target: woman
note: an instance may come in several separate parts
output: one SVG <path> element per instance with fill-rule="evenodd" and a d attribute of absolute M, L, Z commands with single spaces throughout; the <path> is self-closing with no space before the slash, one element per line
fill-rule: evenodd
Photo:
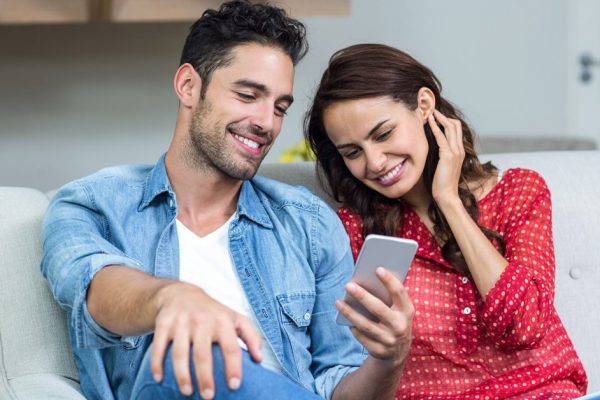
<path fill-rule="evenodd" d="M 317 157 L 319 172 L 334 197 L 343 204 L 338 213 L 350 237 L 353 254 L 356 259 L 366 235 L 370 232 L 415 239 L 420 246 L 403 284 L 415 307 L 412 347 L 397 391 L 397 398 L 434 398 L 457 399 L 511 398 L 538 399 L 578 397 L 587 390 L 587 378 L 581 363 L 554 308 L 554 255 L 552 238 L 550 193 L 542 177 L 533 171 L 519 168 L 500 171 L 490 163 L 481 164 L 474 149 L 472 131 L 455 108 L 441 96 L 441 84 L 430 70 L 403 52 L 383 45 L 363 44 L 339 50 L 330 60 L 305 121 L 306 136 Z"/>

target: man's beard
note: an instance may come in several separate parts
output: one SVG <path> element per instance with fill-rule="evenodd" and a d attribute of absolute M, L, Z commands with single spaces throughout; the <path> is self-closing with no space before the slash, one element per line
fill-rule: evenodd
<path fill-rule="evenodd" d="M 249 133 L 266 138 L 268 142 L 265 146 L 270 146 L 270 139 L 267 134 L 252 126 L 232 123 L 223 128 L 221 121 L 216 121 L 212 127 L 207 127 L 205 123 L 212 112 L 213 105 L 204 99 L 192 117 L 187 144 L 184 153 L 185 160 L 189 166 L 204 171 L 216 171 L 234 179 L 241 180 L 251 179 L 256 173 L 266 153 L 264 151 L 261 156 L 242 155 L 226 137 L 232 133 Z"/>

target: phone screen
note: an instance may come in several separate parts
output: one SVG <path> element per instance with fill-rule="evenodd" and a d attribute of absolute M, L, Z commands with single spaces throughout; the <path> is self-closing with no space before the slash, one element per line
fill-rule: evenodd
<path fill-rule="evenodd" d="M 382 300 L 385 304 L 390 305 L 391 301 L 388 291 L 375 273 L 376 269 L 381 266 L 385 268 L 389 271 L 401 281 L 403 281 L 405 277 L 416 252 L 418 244 L 413 240 L 381 235 L 374 235 L 372 234 L 367 236 L 358 257 L 352 279 L 351 280 L 365 289 L 375 296 Z M 348 304 L 371 320 L 377 321 L 377 318 L 374 316 L 359 303 L 350 296 L 348 294 L 345 299 Z M 342 314 L 338 313 L 336 320 L 337 323 L 343 325 L 353 325 Z"/>

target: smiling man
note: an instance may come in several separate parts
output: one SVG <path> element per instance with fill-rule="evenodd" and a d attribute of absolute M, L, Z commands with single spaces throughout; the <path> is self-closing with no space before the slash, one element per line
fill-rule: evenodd
<path fill-rule="evenodd" d="M 224 3 L 219 10 L 208 10 L 191 28 L 173 84 L 180 103 L 173 138 L 167 151 L 154 166 L 130 166 L 110 168 L 62 187 L 53 199 L 44 222 L 44 254 L 41 269 L 58 301 L 66 311 L 72 346 L 84 394 L 89 399 L 145 399 L 206 398 L 234 399 L 393 398 L 408 346 L 406 330 L 395 336 L 384 329 L 362 338 L 371 355 L 367 356 L 349 328 L 335 325 L 335 301 L 343 296 L 344 284 L 351 276 L 352 260 L 347 237 L 335 213 L 310 192 L 254 175 L 280 131 L 285 112 L 292 103 L 294 66 L 307 50 L 304 26 L 274 6 L 237 2 Z M 381 306 L 375 298 L 357 289 L 353 292 L 366 307 Z M 400 298 L 399 283 L 386 278 L 390 290 Z M 409 329 L 411 314 L 383 307 L 385 312 L 407 317 Z M 353 331 L 360 332 L 360 320 Z"/>

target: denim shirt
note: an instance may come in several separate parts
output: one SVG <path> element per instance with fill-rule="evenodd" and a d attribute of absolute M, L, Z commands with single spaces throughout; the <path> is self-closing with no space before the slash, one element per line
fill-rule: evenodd
<path fill-rule="evenodd" d="M 348 238 L 336 214 L 321 200 L 303 187 L 293 187 L 261 176 L 242 183 L 236 214 L 229 229 L 230 253 L 243 288 L 264 336 L 279 361 L 286 376 L 325 398 L 330 398 L 340 380 L 361 365 L 366 354 L 348 328 L 335 323 L 335 300 L 343 297 L 343 285 L 350 279 L 353 265 Z M 107 265 L 127 265 L 160 278 L 179 279 L 178 241 L 176 228 L 177 202 L 167 176 L 163 156 L 155 166 L 127 166 L 110 168 L 66 185 L 58 191 L 51 202 L 43 224 L 43 256 L 41 268 L 55 297 L 67 314 L 71 345 L 80 374 L 81 388 L 88 399 L 128 399 L 142 359 L 152 340 L 152 335 L 124 337 L 106 330 L 93 320 L 86 306 L 86 293 L 93 276 Z"/>

